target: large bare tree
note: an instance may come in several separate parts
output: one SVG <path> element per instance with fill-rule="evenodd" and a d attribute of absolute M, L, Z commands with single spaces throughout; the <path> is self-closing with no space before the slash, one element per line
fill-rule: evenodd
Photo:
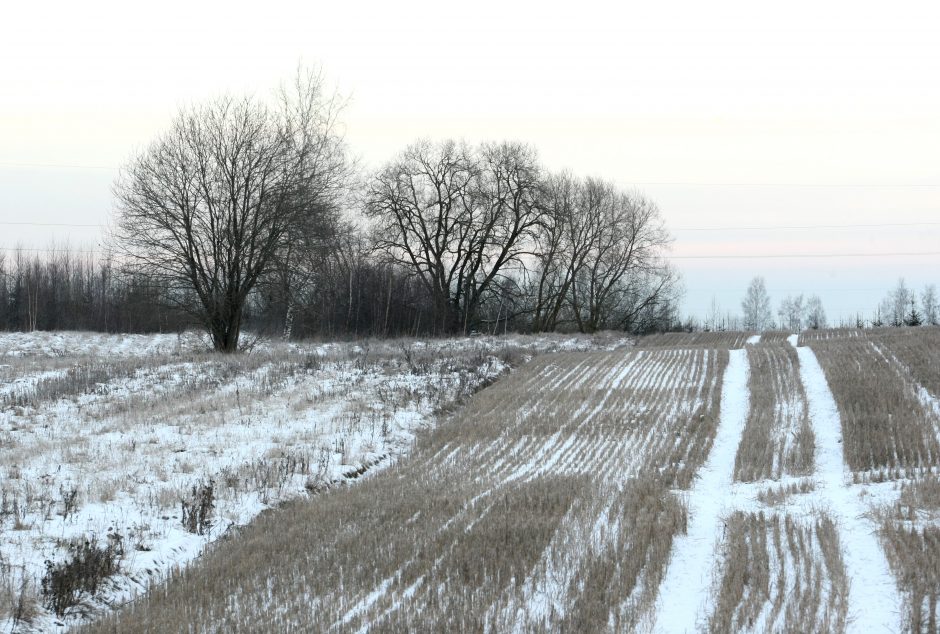
<path fill-rule="evenodd" d="M 375 222 L 376 247 L 391 261 L 405 266 L 419 278 L 434 298 L 440 329 L 444 331 L 467 331 L 474 325 L 480 308 L 503 275 L 513 267 L 521 264 L 521 258 L 531 246 L 529 238 L 539 219 L 538 197 L 540 173 L 534 151 L 524 145 L 512 143 L 486 144 L 473 148 L 451 141 L 436 143 L 420 141 L 407 149 L 373 178 L 367 193 L 366 212 Z"/>
<path fill-rule="evenodd" d="M 604 328 L 614 328 L 633 331 L 638 328 L 636 321 L 641 315 L 672 301 L 677 276 L 663 257 L 672 241 L 657 205 L 639 193 L 619 191 L 612 183 L 588 178 L 584 185 L 587 202 L 584 207 L 588 225 L 595 228 L 586 245 L 587 252 L 572 285 L 571 302 L 576 323 L 581 332 L 592 332 Z"/>
<path fill-rule="evenodd" d="M 224 97 L 181 111 L 169 129 L 124 168 L 114 190 L 118 201 L 115 233 L 117 254 L 129 268 L 148 274 L 155 283 L 165 286 L 174 297 L 196 299 L 182 302 L 204 323 L 218 351 L 237 351 L 246 298 L 260 282 L 276 273 L 290 285 L 295 250 L 323 228 L 325 215 L 334 207 L 332 199 L 349 169 L 336 117 L 342 103 L 325 93 L 319 73 L 299 71 L 294 86 L 281 90 L 273 106 L 254 98 Z"/>
<path fill-rule="evenodd" d="M 564 172 L 544 179 L 541 201 L 542 216 L 535 237 L 533 274 L 529 289 L 533 330 L 554 330 L 568 320 L 583 332 L 592 332 L 601 328 L 617 328 L 634 331 L 663 324 L 675 306 L 678 278 L 663 256 L 671 240 L 656 205 L 639 194 L 621 192 L 613 184 L 597 179 L 578 179 Z"/>

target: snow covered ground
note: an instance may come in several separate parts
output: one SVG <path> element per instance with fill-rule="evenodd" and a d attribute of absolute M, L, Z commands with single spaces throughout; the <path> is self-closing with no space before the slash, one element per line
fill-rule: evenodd
<path fill-rule="evenodd" d="M 723 381 L 719 427 L 708 459 L 698 472 L 694 485 L 688 494 L 688 508 L 690 517 L 687 533 L 675 540 L 668 569 L 660 589 L 655 621 L 656 631 L 666 633 L 696 632 L 704 626 L 708 615 L 709 595 L 717 536 L 720 531 L 722 515 L 727 512 L 733 477 L 735 456 L 748 413 L 748 362 L 745 350 L 731 350 Z"/>
<path fill-rule="evenodd" d="M 734 511 L 782 513 L 809 526 L 824 513 L 836 522 L 849 583 L 846 632 L 898 632 L 904 628 L 903 603 L 877 534 L 879 528 L 872 512 L 896 499 L 898 489 L 893 485 L 855 484 L 843 458 L 841 424 L 837 407 L 823 371 L 810 347 L 797 347 L 800 376 L 807 398 L 810 418 L 815 436 L 815 471 L 810 479 L 788 477 L 744 483 L 732 483 L 736 447 L 747 415 L 747 365 L 744 350 L 734 350 L 724 378 L 721 424 L 708 461 L 702 468 L 688 496 L 690 519 L 688 533 L 676 540 L 669 569 L 660 590 L 655 623 L 656 632 L 695 632 L 707 629 L 710 613 L 716 602 L 721 561 L 716 556 L 729 517 Z M 784 502 L 767 504 L 759 498 L 771 489 L 795 487 Z M 768 623 L 761 619 L 753 622 L 753 631 L 758 632 L 784 625 L 771 619 Z M 795 334 L 788 339 L 792 346 L 798 345 Z"/>
<path fill-rule="evenodd" d="M 847 570 L 851 583 L 849 590 L 848 632 L 895 632 L 900 630 L 902 605 L 896 583 L 877 537 L 878 525 L 867 516 L 872 509 L 862 498 L 868 494 L 865 485 L 852 487 L 852 479 L 843 459 L 841 426 L 838 410 L 824 373 L 812 350 L 806 347 L 798 347 L 801 375 L 808 402 L 816 439 L 816 482 L 815 494 L 819 508 L 827 508 L 839 525 Z"/>
<path fill-rule="evenodd" d="M 530 355 L 554 351 L 613 349 L 630 344 L 626 338 L 607 334 L 594 337 L 480 337 L 444 340 L 399 340 L 317 344 L 259 342 L 248 355 L 223 356 L 205 352 L 205 340 L 197 335 L 107 335 L 88 333 L 3 333 L 0 337 L 0 600 L 14 603 L 21 591 L 38 613 L 30 626 L 20 625 L 15 631 L 59 631 L 102 609 L 128 601 L 172 569 L 197 557 L 206 545 L 270 507 L 381 468 L 409 450 L 418 430 L 433 423 L 433 417 Z M 115 543 L 123 552 L 120 574 L 110 578 L 99 591 L 58 617 L 43 608 L 39 592 L 52 567 L 69 561 L 69 545 L 87 540 L 102 547 Z M 210 511 L 192 533 L 182 521 L 208 499 Z M 0 605 L 0 633 L 15 629 L 7 605 Z"/>
<path fill-rule="evenodd" d="M 623 338 L 525 337 L 307 345 L 259 343 L 252 353 L 235 358 L 205 354 L 199 337 L 158 336 L 151 339 L 63 334 L 0 336 L 0 511 L 0 571 L 12 589 L 25 577 L 36 590 L 47 560 L 62 561 L 70 539 L 119 540 L 125 551 L 122 573 L 59 622 L 72 626 L 87 613 L 129 600 L 173 566 L 188 563 L 209 543 L 272 505 L 379 470 L 410 450 L 417 433 L 464 396 L 504 372 L 509 362 L 541 352 L 612 351 L 544 357 L 478 396 L 454 418 L 470 433 L 439 429 L 396 477 L 416 479 L 408 485 L 420 498 L 408 526 L 369 524 L 373 533 L 388 533 L 364 545 L 375 573 L 363 574 L 361 561 L 325 550 L 308 554 L 321 579 L 304 581 L 309 596 L 272 595 L 284 624 L 363 631 L 423 619 L 426 626 L 447 615 L 490 631 L 578 630 L 697 632 L 731 621 L 736 631 L 779 631 L 796 621 L 848 632 L 897 632 L 906 628 L 909 596 L 900 592 L 880 536 L 883 509 L 897 505 L 905 475 L 879 482 L 846 466 L 840 410 L 845 394 L 830 387 L 832 357 L 802 345 L 798 335 L 766 337 L 729 334 L 714 343 L 667 335 L 631 351 Z M 755 408 L 765 407 L 778 428 L 792 400 L 812 428 L 812 471 L 772 470 L 774 477 L 738 475 L 736 461 Z M 553 529 L 512 546 L 513 577 L 484 576 L 503 562 L 487 562 L 474 578 L 475 552 L 500 553 L 488 536 L 514 521 L 521 535 L 529 528 L 512 504 L 523 504 Z M 210 481 L 215 499 L 205 534 L 185 530 L 182 504 L 194 505 Z M 903 378 L 930 421 L 940 420 L 940 404 L 929 375 Z M 732 525 L 748 524 L 752 561 L 729 561 Z M 792 359 L 782 375 L 752 360 L 768 345 Z M 357 515 L 336 519 L 337 535 L 355 554 Z M 244 589 L 241 622 L 250 624 L 268 605 Z M 377 505 L 406 484 L 379 478 L 342 496 L 376 485 Z M 725 583 L 743 571 L 744 595 L 729 607 Z M 742 605 L 751 600 L 749 618 L 720 621 L 716 611 Z M 47 610 L 34 623 L 34 630 L 61 629 Z M 546 483 L 567 489 L 557 500 Z M 884 368 L 903 365 L 885 353 Z M 754 369 L 771 380 L 753 383 Z M 805 341 L 838 341 L 822 334 Z"/>

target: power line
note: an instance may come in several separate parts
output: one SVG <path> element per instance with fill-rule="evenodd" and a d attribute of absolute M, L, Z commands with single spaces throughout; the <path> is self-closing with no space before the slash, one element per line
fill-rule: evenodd
<path fill-rule="evenodd" d="M 940 222 L 928 222 L 889 223 L 860 223 L 838 224 L 802 225 L 733 226 L 699 227 L 674 227 L 673 231 L 705 232 L 712 231 L 749 231 L 772 230 L 805 230 L 828 229 L 875 228 L 940 226 Z M 35 222 L 31 221 L 0 221 L 0 225 L 9 226 L 36 226 L 89 227 L 105 228 L 109 225 L 98 223 Z"/>
<path fill-rule="evenodd" d="M 42 252 L 40 253 L 77 253 L 100 254 L 105 253 L 105 251 L 96 249 L 74 249 L 66 247 L 60 248 L 40 248 L 18 247 L 0 247 L 0 250 L 5 251 Z"/>
<path fill-rule="evenodd" d="M 771 259 L 775 258 L 780 259 L 799 259 L 857 257 L 892 257 L 915 256 L 933 256 L 940 255 L 940 251 L 929 251 L 927 252 L 897 252 L 875 253 L 829 253 L 807 254 L 782 254 L 712 255 L 670 256 L 669 259 Z"/>
<path fill-rule="evenodd" d="M 765 226 L 731 226 L 709 227 L 675 227 L 673 231 L 686 231 L 695 232 L 718 231 L 785 230 L 805 230 L 828 229 L 908 227 L 935 226 L 940 226 L 940 222 L 910 222 L 908 223 L 880 223 L 858 224 L 832 224 L 810 225 L 787 225 Z"/>
<path fill-rule="evenodd" d="M 64 169 L 110 170 L 116 170 L 117 168 L 112 166 L 94 165 L 67 164 L 49 163 L 34 163 L 12 162 L 0 162 L 0 167 L 9 168 L 41 168 Z"/>
<path fill-rule="evenodd" d="M 626 181 L 616 181 L 622 186 L 665 186 L 688 187 L 751 187 L 772 188 L 776 187 L 785 188 L 829 188 L 852 189 L 921 189 L 940 188 L 940 184 L 930 183 L 899 183 L 895 184 L 879 183 L 814 183 L 784 182 L 780 183 L 764 182 L 699 182 L 665 181 L 632 182 Z"/>
<path fill-rule="evenodd" d="M 722 259 L 803 259 L 857 257 L 902 257 L 935 256 L 940 255 L 940 251 L 926 251 L 924 252 L 893 252 L 871 253 L 825 253 L 803 254 L 735 254 L 723 255 L 719 254 L 707 255 L 667 256 L 667 259 L 679 260 Z M 43 248 L 21 247 L 0 247 L 0 250 L 11 251 L 58 253 L 66 252 L 75 253 L 105 253 L 105 251 L 98 249 Z"/>
<path fill-rule="evenodd" d="M 52 226 L 72 227 L 103 228 L 108 225 L 93 223 L 72 223 L 50 222 L 1 221 L 0 220 L 0 225 L 9 226 L 39 226 L 43 227 Z"/>
<path fill-rule="evenodd" d="M 768 292 L 783 293 L 796 293 L 805 292 L 808 290 L 819 293 L 836 293 L 863 292 L 867 293 L 872 292 L 883 292 L 887 287 L 875 288 L 794 288 L 775 288 L 768 287 Z M 686 293 L 738 293 L 742 291 L 742 288 L 717 288 L 713 289 L 709 288 L 687 288 L 683 289 Z"/>
<path fill-rule="evenodd" d="M 693 187 L 774 187 L 797 188 L 834 188 L 857 189 L 923 189 L 940 188 L 940 184 L 936 183 L 811 183 L 789 182 L 716 182 L 672 181 L 618 181 L 621 185 L 632 186 L 670 186 Z M 85 169 L 92 170 L 118 170 L 117 166 L 71 164 L 67 163 L 17 162 L 0 162 L 0 167 L 17 168 Z"/>

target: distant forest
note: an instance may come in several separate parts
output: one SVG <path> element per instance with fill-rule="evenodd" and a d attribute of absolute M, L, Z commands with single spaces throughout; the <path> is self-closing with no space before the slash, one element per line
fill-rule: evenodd
<path fill-rule="evenodd" d="M 8 330 L 86 330 L 116 332 L 174 332 L 197 327 L 211 334 L 216 350 L 235 353 L 243 330 L 289 338 L 389 337 L 489 333 L 617 330 L 635 334 L 669 331 L 827 327 L 820 298 L 787 297 L 774 318 L 764 281 L 756 277 L 742 305 L 743 319 L 714 307 L 702 322 L 678 319 L 681 280 L 665 255 L 673 239 L 656 204 L 638 191 L 625 191 L 609 181 L 545 169 L 534 147 L 509 141 L 481 143 L 417 140 L 375 172 L 364 174 L 346 146 L 339 118 L 344 101 L 325 89 L 321 73 L 300 68 L 293 84 L 282 85 L 272 100 L 224 96 L 181 110 L 168 129 L 123 167 L 114 187 L 116 210 L 103 251 L 59 248 L 0 251 L 0 328 Z M 933 286 L 919 299 L 901 283 L 870 320 L 872 325 L 936 323 L 938 308 Z M 852 325 L 866 325 L 860 315 Z"/>
<path fill-rule="evenodd" d="M 146 276 L 123 271 L 112 259 L 95 257 L 79 250 L 52 249 L 40 253 L 21 251 L 0 254 L 0 329 L 15 331 L 50 330 L 82 330 L 132 333 L 173 332 L 202 327 L 201 321 L 184 307 L 190 301 L 185 292 L 162 287 Z M 316 287 L 310 287 L 308 298 L 294 309 L 292 334 L 296 337 L 332 337 L 421 335 L 435 334 L 430 297 L 416 280 L 395 267 L 342 257 L 342 252 L 319 271 Z M 286 303 L 280 289 L 265 285 L 253 293 L 246 305 L 244 320 L 248 329 L 269 334 L 283 334 Z M 515 322 L 508 325 L 503 321 L 499 328 L 517 328 Z"/>
<path fill-rule="evenodd" d="M 145 275 L 125 271 L 111 258 L 96 256 L 80 249 L 61 248 L 39 251 L 15 250 L 0 254 L 0 329 L 10 331 L 55 330 L 79 330 L 138 333 L 175 332 L 204 326 L 186 305 L 196 302 L 189 291 L 166 288 Z M 462 325 L 450 330 L 442 328 L 433 296 L 417 277 L 400 265 L 378 261 L 363 241 L 347 241 L 319 263 L 315 278 L 306 282 L 301 300 L 293 303 L 288 326 L 288 296 L 283 286 L 271 281 L 259 285 L 247 300 L 242 322 L 247 330 L 271 336 L 289 336 L 293 338 L 336 338 L 446 335 L 464 331 Z M 507 290 L 504 305 L 487 302 L 468 326 L 467 332 L 497 333 L 533 330 L 532 309 Z M 601 321 L 602 328 L 617 327 L 635 332 L 653 332 L 675 328 L 675 296 L 664 297 L 638 313 L 629 324 Z M 576 321 L 563 310 L 552 330 L 578 330 Z"/>

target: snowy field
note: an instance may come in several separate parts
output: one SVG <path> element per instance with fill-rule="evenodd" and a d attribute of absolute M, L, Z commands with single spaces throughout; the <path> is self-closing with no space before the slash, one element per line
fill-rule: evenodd
<path fill-rule="evenodd" d="M 56 631 L 130 600 L 173 568 L 193 560 L 207 545 L 267 509 L 292 498 L 308 496 L 386 466 L 411 449 L 416 433 L 433 422 L 435 412 L 445 411 L 528 357 L 551 351 L 613 349 L 629 344 L 621 337 L 527 337 L 376 341 L 342 344 L 293 344 L 258 342 L 247 355 L 223 356 L 206 352 L 206 341 L 196 335 L 112 335 L 67 333 L 0 333 L 0 631 Z M 115 572 L 99 585 L 89 578 L 113 562 Z"/>
<path fill-rule="evenodd" d="M 4 503 L 2 552 L 9 607 L 24 567 L 40 585 L 46 558 L 65 557 L 69 539 L 94 534 L 100 545 L 122 542 L 120 570 L 94 598 L 87 597 L 58 621 L 72 625 L 97 607 L 104 616 L 89 631 L 417 631 L 862 632 L 937 631 L 940 582 L 940 329 L 918 328 L 758 336 L 747 333 L 672 334 L 641 340 L 636 347 L 608 336 L 600 339 L 524 338 L 306 346 L 260 346 L 236 360 L 201 353 L 198 339 L 138 342 L 145 355 L 117 338 L 106 371 L 95 366 L 107 341 L 29 342 L 4 358 L 3 486 L 30 505 Z M 161 588 L 109 614 L 101 606 L 126 602 L 173 565 L 192 561 Z M 214 486 L 212 511 L 204 535 L 191 526 L 208 481 Z M 55 617 L 44 607 L 26 630 L 54 628 Z M 520 368 L 467 399 L 468 394 L 530 356 Z M 374 464 L 355 486 L 335 486 Z M 84 362 L 91 381 L 69 373 Z M 70 347 L 81 362 L 57 355 Z"/>

